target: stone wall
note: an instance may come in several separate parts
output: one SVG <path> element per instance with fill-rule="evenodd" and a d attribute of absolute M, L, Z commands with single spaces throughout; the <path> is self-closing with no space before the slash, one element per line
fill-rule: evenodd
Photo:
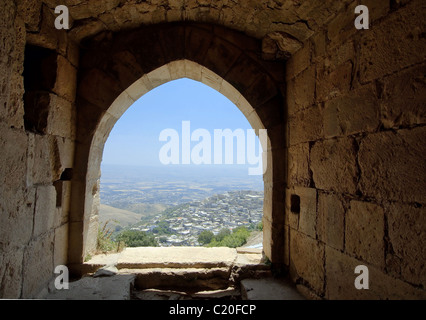
<path fill-rule="evenodd" d="M 426 270 L 424 241 L 426 236 L 426 165 L 424 159 L 426 152 L 425 140 L 426 100 L 425 77 L 426 60 L 424 36 L 424 3 L 415 0 L 399 2 L 369 1 L 370 30 L 356 30 L 353 25 L 355 1 L 342 10 L 321 30 L 304 43 L 304 47 L 287 62 L 287 101 L 289 121 L 288 130 L 289 156 L 285 235 L 286 243 L 286 261 L 293 279 L 302 291 L 311 297 L 331 299 L 425 298 Z M 369 268 L 370 290 L 357 290 L 354 286 L 355 275 L 354 270 L 357 265 L 365 265 Z"/>
<path fill-rule="evenodd" d="M 87 169 L 99 163 L 103 140 L 120 113 L 109 108 L 117 97 L 133 96 L 131 91 L 121 94 L 139 80 L 147 91 L 178 74 L 200 80 L 220 91 L 221 78 L 229 84 L 222 93 L 248 101 L 256 111 L 247 115 L 250 122 L 268 128 L 273 165 L 265 178 L 264 241 L 267 255 L 274 263 L 286 265 L 299 289 L 311 298 L 425 298 L 425 179 L 425 40 L 424 5 L 421 0 L 363 0 L 370 10 L 370 30 L 354 29 L 354 8 L 360 1 L 310 1 L 252 0 L 242 1 L 174 0 L 155 1 L 111 0 L 104 1 L 8 0 L 0 3 L 0 298 L 31 298 L 47 287 L 56 265 L 81 262 L 86 248 L 92 248 L 95 225 L 99 171 Z M 71 29 L 59 31 L 54 28 L 54 7 L 64 2 L 70 7 Z M 367 265 L 370 272 L 370 290 L 354 289 L 355 265 Z M 79 62 L 81 48 L 89 51 L 97 46 L 98 53 Z M 118 50 L 124 39 L 139 45 L 130 50 Z M 157 33 L 137 32 L 151 25 L 161 25 Z M 183 74 L 178 60 L 195 61 Z M 91 154 L 92 138 L 98 151 Z M 152 79 L 146 75 L 155 70 L 159 70 Z M 282 67 L 286 58 L 286 76 Z"/>
<path fill-rule="evenodd" d="M 63 33 L 55 33 L 49 27 L 49 34 L 36 33 L 45 27 L 37 14 L 43 12 L 44 21 L 54 21 L 48 10 L 27 7 L 25 1 L 2 1 L 0 5 L 0 25 L 1 45 L 0 68 L 1 72 L 0 89 L 0 186 L 0 297 L 4 298 L 35 297 L 53 277 L 54 266 L 67 263 L 68 229 L 68 217 L 71 185 L 70 176 L 73 160 L 75 134 L 74 111 L 75 85 L 77 62 L 76 51 L 72 42 L 68 42 Z M 37 70 L 28 71 L 32 67 L 41 69 Z M 49 64 L 43 67 L 43 61 Z"/>

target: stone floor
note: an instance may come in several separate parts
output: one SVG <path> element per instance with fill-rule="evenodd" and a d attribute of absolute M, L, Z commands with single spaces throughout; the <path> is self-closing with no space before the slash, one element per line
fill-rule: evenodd
<path fill-rule="evenodd" d="M 70 283 L 68 290 L 57 290 L 52 285 L 44 299 L 109 300 L 177 300 L 200 299 L 257 300 L 287 300 L 304 299 L 291 282 L 272 277 L 269 267 L 265 262 L 261 249 L 249 248 L 214 248 L 192 247 L 156 248 L 127 248 L 120 253 L 99 255 L 95 256 L 84 264 L 85 275 L 80 279 Z"/>

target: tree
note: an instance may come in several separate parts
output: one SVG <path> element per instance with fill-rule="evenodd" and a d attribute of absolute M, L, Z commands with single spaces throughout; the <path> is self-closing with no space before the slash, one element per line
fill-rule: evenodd
<path fill-rule="evenodd" d="M 231 232 L 228 228 L 224 228 L 220 230 L 219 233 L 215 236 L 215 240 L 218 242 L 222 241 L 225 237 L 230 235 L 231 233 Z"/>
<path fill-rule="evenodd" d="M 213 232 L 205 230 L 200 233 L 198 237 L 198 242 L 203 245 L 209 244 L 212 240 L 214 236 Z"/>
<path fill-rule="evenodd" d="M 122 241 L 129 247 L 140 247 L 153 246 L 155 247 L 159 245 L 154 237 L 154 236 L 148 234 L 142 231 L 132 230 L 126 230 L 122 232 L 117 236 L 116 240 L 118 241 Z"/>

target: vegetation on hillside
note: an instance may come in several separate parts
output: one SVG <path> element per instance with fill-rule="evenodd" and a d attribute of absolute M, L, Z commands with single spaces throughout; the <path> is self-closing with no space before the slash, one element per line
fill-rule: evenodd
<path fill-rule="evenodd" d="M 206 231 L 201 232 L 198 238 L 198 241 L 201 245 L 209 247 L 227 247 L 234 248 L 242 246 L 247 242 L 247 240 L 250 236 L 252 231 L 257 230 L 262 230 L 264 224 L 260 223 L 256 226 L 250 226 L 249 228 L 243 227 L 236 228 L 232 232 L 228 229 L 224 228 L 215 236 L 213 232 L 205 230 Z"/>

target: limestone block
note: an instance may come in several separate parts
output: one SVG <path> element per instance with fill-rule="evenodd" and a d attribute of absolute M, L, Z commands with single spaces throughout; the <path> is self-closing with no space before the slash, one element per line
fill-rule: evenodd
<path fill-rule="evenodd" d="M 23 265 L 23 280 L 22 297 L 29 298 L 36 296 L 43 288 L 47 287 L 49 282 L 54 276 L 53 259 L 54 237 L 54 231 L 46 234 L 42 237 L 29 243 L 24 252 Z"/>
<path fill-rule="evenodd" d="M 403 126 L 410 126 L 416 124 L 426 123 L 426 110 L 425 106 L 426 96 L 426 80 L 425 75 L 426 69 L 426 65 L 413 67 L 385 78 L 383 81 L 383 87 L 382 98 L 380 102 L 381 114 L 381 120 L 385 128 L 389 128 Z"/>
<path fill-rule="evenodd" d="M 56 159 L 49 136 L 42 136 L 35 134 L 29 133 L 28 138 L 28 153 L 27 164 L 28 168 L 27 177 L 27 185 L 44 184 L 49 184 L 59 179 L 61 173 L 59 163 L 56 163 L 56 168 L 52 160 Z"/>
<path fill-rule="evenodd" d="M 323 293 L 325 277 L 324 262 L 324 245 L 313 239 L 297 231 L 290 229 L 290 274 L 294 282 L 300 278 L 309 283 L 316 293 L 321 294 Z"/>
<path fill-rule="evenodd" d="M 12 188 L 25 185 L 26 160 L 27 138 L 25 132 L 11 128 L 0 122 L 0 150 L 3 150 L 0 154 L 0 163 L 3 163 L 0 167 L 0 182 L 2 186 L 7 186 Z"/>
<path fill-rule="evenodd" d="M 42 0 L 23 0 L 18 2 L 17 10 L 25 22 L 27 30 L 31 32 L 38 32 L 39 26 L 41 19 L 41 12 Z"/>
<path fill-rule="evenodd" d="M 0 255 L 0 274 L 2 279 L 0 289 L 0 299 L 16 299 L 20 298 L 21 294 L 22 276 L 22 271 L 23 249 L 11 248 L 2 248 Z"/>
<path fill-rule="evenodd" d="M 295 191 L 293 186 L 292 188 L 286 189 L 285 193 L 286 193 L 285 203 L 286 205 L 286 209 L 285 224 L 291 228 L 298 230 L 299 222 L 299 215 L 297 212 L 293 212 L 291 209 L 291 203 L 292 195 L 295 195 Z"/>
<path fill-rule="evenodd" d="M 352 75 L 352 70 L 353 66 L 351 61 L 347 61 L 347 62 L 341 65 L 336 68 L 331 70 L 326 66 L 319 64 L 317 70 L 317 78 L 318 80 L 316 86 L 316 101 L 325 101 L 346 93 L 349 91 L 351 85 Z"/>
<path fill-rule="evenodd" d="M 201 83 L 201 79 L 202 75 L 201 72 L 203 68 L 202 66 L 195 62 L 188 60 L 184 60 L 185 68 L 185 76 L 189 78 L 196 81 L 200 81 Z"/>
<path fill-rule="evenodd" d="M 424 192 L 426 185 L 425 165 L 424 156 L 426 149 L 424 142 L 426 135 L 426 127 L 416 127 L 418 128 L 400 130 L 396 132 L 387 131 L 369 135 L 362 140 L 360 144 L 359 155 L 359 163 L 361 171 L 361 176 L 359 184 L 361 191 L 366 195 L 380 199 L 384 199 L 407 202 L 415 202 L 426 203 L 426 196 Z"/>
<path fill-rule="evenodd" d="M 57 201 L 60 201 L 61 206 L 56 208 L 55 220 L 54 225 L 56 227 L 61 226 L 69 221 L 70 205 L 71 205 L 70 200 L 71 202 L 71 181 L 59 181 L 60 185 L 61 183 L 61 188 L 57 188 L 57 192 L 61 193 L 56 195 L 59 197 Z"/>
<path fill-rule="evenodd" d="M 387 215 L 388 223 L 388 230 L 389 240 L 392 247 L 392 251 L 386 255 L 386 263 L 388 268 L 397 276 L 401 275 L 402 279 L 410 283 L 426 286 L 426 265 L 425 261 L 426 253 L 426 249 L 423 243 L 426 236 L 426 211 L 424 206 L 419 207 L 394 203 L 389 206 Z"/>
<path fill-rule="evenodd" d="M 58 55 L 57 60 L 57 70 L 55 86 L 54 85 L 53 91 L 62 97 L 71 102 L 75 102 L 75 98 L 77 83 L 77 71 L 75 67 L 65 58 L 61 55 Z"/>
<path fill-rule="evenodd" d="M 289 136 L 290 146 L 292 146 L 303 142 L 314 141 L 319 139 L 323 137 L 323 110 L 320 105 L 315 105 L 312 107 L 301 111 L 292 116 L 289 117 Z"/>
<path fill-rule="evenodd" d="M 363 82 L 374 80 L 425 60 L 426 56 L 422 34 L 426 27 L 426 23 L 423 17 L 423 10 L 421 1 L 413 1 L 393 14 L 384 19 L 378 24 L 371 28 L 369 32 L 363 33 L 360 42 L 362 44 L 360 52 L 360 80 Z"/>
<path fill-rule="evenodd" d="M 351 201 L 349 210 L 347 211 L 345 225 L 346 225 L 345 242 L 346 252 L 357 257 L 362 260 L 367 262 L 380 268 L 384 268 L 385 257 L 384 228 L 384 210 L 379 206 L 372 203 L 357 201 Z"/>
<path fill-rule="evenodd" d="M 33 237 L 37 237 L 48 232 L 52 230 L 54 226 L 56 210 L 56 192 L 55 187 L 51 186 L 38 186 L 36 192 L 35 211 L 34 222 L 34 226 Z"/>
<path fill-rule="evenodd" d="M 58 96 L 54 94 L 50 94 L 49 111 L 48 110 L 46 133 L 53 135 L 71 139 L 75 137 L 75 129 L 74 125 L 75 119 L 75 111 L 72 103 L 65 99 Z"/>
<path fill-rule="evenodd" d="M 314 102 L 316 81 L 315 78 L 315 69 L 313 65 L 299 74 L 294 80 L 290 80 L 287 84 L 287 94 L 288 112 L 290 116 L 301 110 L 305 109 L 311 106 Z M 287 78 L 289 75 L 287 73 Z"/>
<path fill-rule="evenodd" d="M 269 260 L 273 263 L 279 264 L 284 262 L 284 247 L 283 243 L 284 239 L 282 233 L 283 225 L 277 224 L 279 223 L 272 224 L 270 220 L 265 217 L 263 217 L 262 221 L 264 226 L 263 231 L 263 249 L 266 256 Z"/>
<path fill-rule="evenodd" d="M 352 1 L 346 8 L 338 13 L 333 20 L 330 21 L 327 25 L 327 38 L 331 41 L 331 45 L 338 45 L 358 31 L 354 26 L 354 22 L 355 16 L 354 12 L 357 4 L 356 2 Z"/>
<path fill-rule="evenodd" d="M 288 177 L 289 184 L 294 185 L 298 185 L 306 187 L 310 185 L 309 164 L 309 143 L 301 143 L 288 148 L 288 172 L 289 170 Z"/>
<path fill-rule="evenodd" d="M 364 299 L 391 299 L 395 300 L 408 299 L 417 299 L 424 300 L 426 297 L 426 290 L 418 289 L 398 279 L 391 277 L 375 267 L 358 260 L 327 246 L 326 247 L 325 253 L 326 257 L 326 275 L 327 279 L 326 290 L 326 298 L 332 300 L 337 299 L 342 300 L 355 299 L 359 300 Z M 369 274 L 369 290 L 359 290 L 354 287 L 355 278 L 359 275 L 354 273 L 355 267 L 359 265 L 363 265 L 367 266 Z"/>
<path fill-rule="evenodd" d="M 140 65 L 133 54 L 124 48 L 117 48 L 118 52 L 112 53 L 112 57 L 110 58 L 112 62 L 106 71 L 110 73 L 117 78 L 123 88 L 127 88 L 140 78 L 144 73 Z"/>
<path fill-rule="evenodd" d="M 351 138 L 344 138 L 340 139 L 336 139 L 320 141 L 314 144 L 311 150 L 310 159 L 310 165 L 313 175 L 313 179 L 316 187 L 323 190 L 335 191 L 345 193 L 355 194 L 356 190 L 358 173 L 356 162 L 356 150 L 354 142 Z"/>
<path fill-rule="evenodd" d="M 4 75 L 4 79 L 0 80 L 1 90 L 6 92 L 0 94 L 0 102 L 2 106 L 0 113 L 0 121 L 1 121 L 10 125 L 8 126 L 20 129 L 24 127 L 24 105 L 23 100 L 24 90 L 23 79 L 22 75 L 18 74 L 14 72 L 9 73 L 6 71 Z M 3 71 L 5 69 L 0 66 Z"/>
<path fill-rule="evenodd" d="M 319 191 L 318 196 L 318 216 L 317 227 L 318 239 L 320 240 L 330 247 L 340 250 L 344 250 L 344 237 L 345 227 L 344 223 L 345 215 L 345 210 L 343 200 L 337 194 L 327 194 Z"/>
<path fill-rule="evenodd" d="M 316 230 L 317 208 L 317 194 L 316 189 L 312 188 L 308 188 L 296 186 L 295 185 L 291 194 L 296 195 L 300 197 L 300 212 L 296 215 L 298 215 L 298 230 L 303 233 L 313 238 L 316 238 Z M 294 215 L 296 213 L 290 213 Z M 292 226 L 293 228 L 296 226 Z"/>
<path fill-rule="evenodd" d="M 189 27 L 186 29 L 185 48 L 185 57 L 192 61 L 203 61 L 204 58 L 209 48 L 212 41 L 213 35 L 209 30 L 202 29 L 202 28 Z M 210 66 L 204 65 L 208 68 Z M 210 70 L 214 71 L 213 69 Z"/>
<path fill-rule="evenodd" d="M 356 133 L 368 131 L 372 132 L 376 131 L 380 124 L 380 115 L 379 104 L 374 89 L 370 86 L 366 86 L 326 102 L 324 112 L 324 133 L 326 137 L 349 135 Z"/>
<path fill-rule="evenodd" d="M 212 41 L 204 59 L 203 65 L 222 77 L 228 72 L 237 60 L 241 53 L 240 49 L 225 41 L 215 36 Z"/>
<path fill-rule="evenodd" d="M 96 69 L 91 69 L 84 73 L 79 84 L 79 88 L 78 93 L 79 97 L 83 98 L 88 102 L 105 109 L 109 107 L 112 103 L 123 91 L 120 86 L 117 79 L 115 79 L 101 71 Z"/>
<path fill-rule="evenodd" d="M 263 72 L 257 64 L 250 58 L 246 55 L 241 55 L 237 61 L 231 69 L 226 75 L 226 80 L 236 89 L 241 92 L 244 92 Z"/>
<path fill-rule="evenodd" d="M 149 79 L 147 75 L 145 75 L 136 81 L 125 90 L 132 100 L 136 101 L 137 100 L 141 97 L 148 92 L 153 89 L 153 86 Z M 172 70 L 172 66 L 170 72 L 172 80 L 174 74 Z M 169 66 L 172 64 L 170 62 Z"/>
<path fill-rule="evenodd" d="M 68 245 L 68 224 L 65 224 L 55 229 L 54 244 L 54 252 L 53 263 L 54 267 L 58 266 L 59 265 L 66 265 L 67 263 Z"/>
<path fill-rule="evenodd" d="M 35 188 L 16 187 L 12 188 L 8 187 L 0 188 L 0 199 L 8 199 L 0 204 L 0 243 L 10 245 L 23 245 L 29 242 L 32 235 L 35 195 Z"/>
<path fill-rule="evenodd" d="M 292 78 L 297 76 L 298 75 L 303 71 L 309 67 L 311 60 L 311 54 L 312 50 L 311 45 L 308 44 L 294 54 L 292 56 L 287 62 L 286 65 L 286 70 L 288 78 Z"/>

